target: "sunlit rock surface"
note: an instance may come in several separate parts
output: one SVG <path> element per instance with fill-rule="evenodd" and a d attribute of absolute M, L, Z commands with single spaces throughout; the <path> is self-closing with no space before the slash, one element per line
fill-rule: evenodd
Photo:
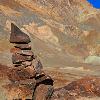
<path fill-rule="evenodd" d="M 10 43 L 9 45 L 10 25 L 11 21 L 12 22 L 16 24 L 26 33 L 32 38 L 32 43 L 33 49 L 40 57 L 45 65 L 51 65 L 49 66 L 55 65 L 59 65 L 60 60 L 64 66 L 68 65 L 67 64 L 66 62 L 76 62 L 84 63 L 84 59 L 90 55 L 97 56 L 99 56 L 100 52 L 100 47 L 99 43 L 100 37 L 99 31 L 100 33 L 99 26 L 99 10 L 93 8 L 88 2 L 84 0 L 85 1 L 77 0 L 79 1 L 71 0 L 73 1 L 67 0 L 68 1 L 62 0 L 57 1 L 53 0 L 11 0 L 5 1 L 7 0 L 1 0 L 0 3 L 0 13 L 1 11 L 0 18 L 0 39 L 0 53 L 5 55 L 4 51 L 5 52 L 8 52 L 11 47 Z M 7 64 L 10 64 L 8 60 L 6 60 Z M 0 58 L 0 62 L 2 63 L 2 61 Z M 46 57 L 47 61 L 45 59 Z M 5 45 L 2 44 L 4 43 Z"/>
<path fill-rule="evenodd" d="M 0 0 L 0 63 L 4 65 L 6 65 L 12 67 L 12 64 L 10 50 L 13 46 L 13 45 L 9 43 L 10 32 L 11 28 L 11 22 L 15 23 L 22 31 L 29 35 L 32 41 L 31 43 L 32 47 L 32 49 L 40 59 L 43 64 L 44 67 L 48 74 L 51 74 L 52 76 L 55 80 L 55 88 L 58 88 L 64 86 L 68 83 L 74 80 L 79 79 L 85 76 L 100 76 L 100 63 L 99 59 L 100 55 L 100 10 L 94 8 L 85 0 L 36 0 Z M 4 80 L 0 83 L 0 88 L 2 88 L 1 85 L 3 81 L 3 84 L 7 83 Z M 9 80 L 6 81 L 9 82 Z M 95 99 L 98 100 L 100 99 Z"/>

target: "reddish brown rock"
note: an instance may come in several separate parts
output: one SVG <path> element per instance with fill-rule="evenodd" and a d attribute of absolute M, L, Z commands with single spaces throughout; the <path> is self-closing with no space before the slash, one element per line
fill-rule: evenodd
<path fill-rule="evenodd" d="M 55 89 L 53 94 L 51 100 L 77 100 L 77 98 L 82 97 L 91 97 L 91 98 L 96 96 L 100 96 L 100 78 L 92 77 L 85 77 L 76 81 L 74 81 L 70 83 L 66 86 L 62 88 L 56 89 Z"/>
<path fill-rule="evenodd" d="M 32 62 L 30 61 L 24 61 L 26 62 L 21 62 L 17 64 L 14 64 L 14 67 L 17 67 L 24 68 L 32 65 Z"/>
<path fill-rule="evenodd" d="M 42 70 L 41 69 L 41 73 L 37 73 L 36 71 L 36 78 L 39 78 L 46 75 L 44 71 Z"/>
<path fill-rule="evenodd" d="M 20 50 L 22 51 L 18 51 L 17 53 L 23 55 L 34 56 L 34 53 L 30 50 Z"/>
<path fill-rule="evenodd" d="M 17 26 L 12 23 L 11 24 L 11 32 L 10 39 L 10 43 L 29 43 L 30 41 L 30 40 L 29 36 L 20 30 Z"/>
<path fill-rule="evenodd" d="M 20 80 L 20 82 L 18 82 L 22 85 L 33 84 L 37 85 L 36 84 L 36 80 L 34 79 L 27 79 L 25 80 Z"/>
<path fill-rule="evenodd" d="M 26 62 L 22 62 L 22 65 L 26 67 L 27 67 L 32 65 L 32 62 L 30 61 L 24 61 Z"/>
<path fill-rule="evenodd" d="M 50 100 L 76 100 L 76 98 L 74 96 L 70 95 L 68 91 L 65 90 L 67 89 L 62 88 L 60 89 L 58 89 L 54 90 L 53 94 Z"/>
<path fill-rule="evenodd" d="M 14 67 L 24 67 L 20 65 L 22 64 L 14 64 Z"/>
<path fill-rule="evenodd" d="M 92 77 L 85 77 L 76 81 L 74 81 L 70 83 L 66 86 L 58 89 L 55 89 L 53 94 L 51 100 L 77 100 L 77 98 L 82 97 L 88 97 L 86 98 L 90 97 L 91 98 L 96 96 L 97 98 L 97 96 L 100 97 L 100 78 Z"/>
<path fill-rule="evenodd" d="M 94 96 L 100 96 L 100 78 L 92 77 L 85 77 L 76 81 L 71 82 L 71 83 L 64 87 L 65 90 L 66 88 L 67 92 L 68 90 L 70 94 L 75 94 L 77 96 L 83 96 L 87 97 Z"/>
<path fill-rule="evenodd" d="M 14 47 L 19 48 L 22 50 L 31 50 L 31 45 L 27 44 L 15 44 L 17 45 Z"/>
<path fill-rule="evenodd" d="M 29 66 L 23 69 L 26 70 L 29 74 L 30 72 L 31 78 L 36 76 L 36 72 L 33 67 L 34 66 Z"/>
<path fill-rule="evenodd" d="M 12 60 L 13 64 L 17 64 L 27 61 L 32 61 L 33 59 L 33 57 L 31 56 L 25 56 L 18 54 L 13 54 L 12 56 Z"/>
<path fill-rule="evenodd" d="M 34 78 L 32 79 L 21 80 L 20 79 L 19 84 L 31 89 L 34 90 L 36 86 L 36 80 Z"/>
<path fill-rule="evenodd" d="M 21 51 L 21 49 L 17 48 L 11 48 L 10 52 L 13 53 L 13 54 Z"/>
<path fill-rule="evenodd" d="M 33 70 L 28 68 L 26 69 L 27 68 L 23 69 L 25 68 L 21 69 L 13 68 L 15 69 L 10 69 L 10 70 L 7 74 L 10 81 L 13 82 L 18 82 L 19 81 L 20 82 L 22 80 L 30 79 L 35 77 L 36 73 L 35 72 L 33 68 Z"/>
<path fill-rule="evenodd" d="M 41 73 L 42 69 L 43 71 L 43 66 L 41 62 L 38 58 L 37 56 L 34 56 L 35 59 L 33 59 L 33 65 L 37 73 Z"/>
<path fill-rule="evenodd" d="M 33 97 L 33 100 L 50 100 L 51 96 L 52 96 L 53 92 L 54 91 L 53 86 L 50 85 L 40 84 L 41 85 L 37 86 Z"/>

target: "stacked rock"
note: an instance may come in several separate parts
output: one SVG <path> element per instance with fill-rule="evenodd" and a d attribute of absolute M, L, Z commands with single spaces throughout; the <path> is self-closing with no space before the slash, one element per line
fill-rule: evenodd
<path fill-rule="evenodd" d="M 52 78 L 44 73 L 42 64 L 41 63 L 37 56 L 35 56 L 31 49 L 31 45 L 29 44 L 31 41 L 28 35 L 21 31 L 17 26 L 12 23 L 11 24 L 11 28 L 10 43 L 11 43 L 15 44 L 14 48 L 11 49 L 12 57 L 12 62 L 14 66 L 14 68 L 10 71 L 8 76 L 11 81 L 11 82 L 18 83 L 25 86 L 25 85 L 30 87 L 31 85 L 31 89 L 35 92 L 33 92 L 33 99 L 36 100 L 46 100 L 50 99 L 51 96 L 53 92 L 53 82 Z M 41 96 L 37 94 L 40 94 L 41 92 Z"/>

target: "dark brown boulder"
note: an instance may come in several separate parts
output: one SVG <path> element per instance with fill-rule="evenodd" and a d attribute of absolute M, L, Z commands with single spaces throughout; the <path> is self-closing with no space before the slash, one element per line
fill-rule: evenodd
<path fill-rule="evenodd" d="M 27 44 L 16 44 L 15 46 L 16 48 L 20 48 L 22 50 L 31 50 L 31 45 Z"/>
<path fill-rule="evenodd" d="M 37 77 L 36 78 L 36 83 L 38 84 L 42 84 L 40 83 L 46 84 L 53 85 L 53 81 L 51 77 L 48 75 L 42 75 Z"/>
<path fill-rule="evenodd" d="M 52 95 L 54 90 L 53 86 L 49 85 L 41 84 L 40 85 L 36 87 L 35 93 L 33 95 L 33 100 L 50 100 L 50 99 Z"/>
<path fill-rule="evenodd" d="M 12 23 L 11 24 L 11 32 L 10 39 L 10 43 L 29 43 L 30 41 L 30 40 L 29 36 L 20 30 L 17 26 Z"/>
<path fill-rule="evenodd" d="M 28 61 L 32 61 L 33 59 L 33 57 L 31 56 L 25 56 L 18 54 L 13 54 L 12 56 L 12 60 L 13 64 L 21 64 L 23 62 Z"/>

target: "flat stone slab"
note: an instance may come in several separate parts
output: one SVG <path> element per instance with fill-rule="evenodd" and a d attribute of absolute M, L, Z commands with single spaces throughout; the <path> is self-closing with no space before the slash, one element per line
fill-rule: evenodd
<path fill-rule="evenodd" d="M 33 59 L 33 57 L 31 56 L 25 56 L 18 54 L 13 54 L 12 56 L 12 60 L 13 64 L 17 64 L 27 61 L 32 61 Z"/>
<path fill-rule="evenodd" d="M 34 53 L 30 50 L 21 50 L 16 53 L 23 55 L 34 56 Z"/>
<path fill-rule="evenodd" d="M 20 48 L 22 50 L 31 50 L 31 45 L 27 44 L 16 44 L 15 46 L 16 48 Z"/>

